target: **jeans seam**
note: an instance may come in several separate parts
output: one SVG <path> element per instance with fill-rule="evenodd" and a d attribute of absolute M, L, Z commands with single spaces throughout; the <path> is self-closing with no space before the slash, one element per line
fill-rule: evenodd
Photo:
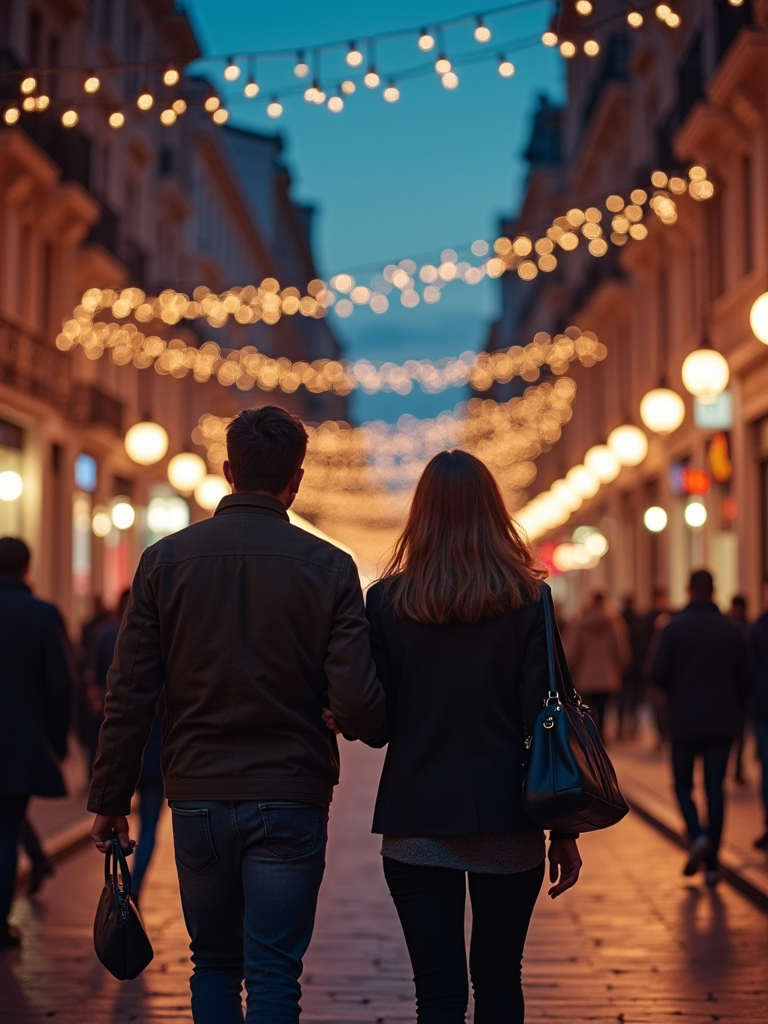
<path fill-rule="evenodd" d="M 245 848 L 245 843 L 239 828 L 239 824 L 237 818 L 237 805 L 235 801 L 230 801 L 230 812 L 233 829 L 242 847 Z"/>

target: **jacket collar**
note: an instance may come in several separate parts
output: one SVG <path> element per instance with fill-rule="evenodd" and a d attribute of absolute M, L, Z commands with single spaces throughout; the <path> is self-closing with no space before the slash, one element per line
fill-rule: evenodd
<path fill-rule="evenodd" d="M 12 576 L 4 575 L 0 574 L 0 589 L 25 593 L 31 593 L 30 587 L 22 580 Z"/>
<path fill-rule="evenodd" d="M 246 511 L 282 517 L 287 522 L 289 518 L 285 506 L 276 498 L 264 494 L 246 493 L 234 493 L 222 498 L 214 514 L 219 515 Z"/>
<path fill-rule="evenodd" d="M 715 612 L 720 614 L 720 610 L 718 607 L 713 601 L 709 600 L 694 599 L 690 601 L 684 610 L 686 612 Z"/>

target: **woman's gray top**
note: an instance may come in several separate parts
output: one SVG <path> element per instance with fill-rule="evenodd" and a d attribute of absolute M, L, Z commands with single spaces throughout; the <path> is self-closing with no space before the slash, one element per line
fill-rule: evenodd
<path fill-rule="evenodd" d="M 382 856 L 407 864 L 448 868 L 476 873 L 499 874 L 513 874 L 533 869 L 541 863 L 545 855 L 545 841 L 543 831 L 526 831 L 517 833 L 472 833 L 425 837 L 396 836 L 384 835 L 381 850 Z"/>

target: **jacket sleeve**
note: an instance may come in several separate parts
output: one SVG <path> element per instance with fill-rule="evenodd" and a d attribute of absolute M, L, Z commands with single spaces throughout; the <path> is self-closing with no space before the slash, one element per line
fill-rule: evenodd
<path fill-rule="evenodd" d="M 71 651 L 63 622 L 57 608 L 51 608 L 51 621 L 44 634 L 45 686 L 45 706 L 49 739 L 56 754 L 60 759 L 66 757 L 68 745 L 67 740 L 70 721 L 70 712 L 74 678 L 74 671 Z"/>
<path fill-rule="evenodd" d="M 536 603 L 536 612 L 533 627 L 526 640 L 523 657 L 520 680 L 520 701 L 526 735 L 531 735 L 537 718 L 549 692 L 549 679 L 543 599 Z"/>
<path fill-rule="evenodd" d="M 351 558 L 345 555 L 346 563 L 340 578 L 339 591 L 324 666 L 327 683 L 327 697 L 339 728 L 346 735 L 358 738 L 372 745 L 383 745 L 385 698 L 371 656 L 369 629 L 357 570 Z"/>
<path fill-rule="evenodd" d="M 100 730 L 98 751 L 93 771 L 87 810 L 100 814 L 119 815 L 130 813 L 132 797 L 140 775 L 143 752 L 148 740 L 164 681 L 164 664 L 162 656 L 158 610 L 146 570 L 146 551 L 133 580 L 130 598 L 119 633 L 113 663 L 108 673 L 104 721 Z"/>

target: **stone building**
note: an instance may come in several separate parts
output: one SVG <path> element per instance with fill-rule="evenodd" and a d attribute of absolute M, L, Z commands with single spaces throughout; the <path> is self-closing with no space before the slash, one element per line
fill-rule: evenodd
<path fill-rule="evenodd" d="M 336 395 L 311 395 L 304 389 L 277 398 L 263 392 L 163 376 L 109 358 L 88 359 L 82 350 L 59 351 L 54 340 L 86 289 L 135 286 L 154 296 L 168 286 L 189 293 L 203 283 L 215 291 L 275 279 L 303 290 L 316 275 L 311 252 L 311 210 L 293 203 L 279 137 L 266 137 L 215 124 L 201 106 L 211 89 L 202 81 L 182 77 L 174 89 L 162 84 L 163 68 L 182 68 L 200 54 L 190 23 L 168 0 L 147 4 L 129 0 L 5 0 L 0 6 L 0 113 L 20 104 L 19 82 L 27 73 L 37 79 L 32 98 L 47 96 L 46 109 L 23 112 L 15 123 L 0 122 L 0 473 L 17 474 L 0 478 L 0 533 L 25 536 L 35 551 L 33 579 L 39 593 L 57 601 L 73 627 L 89 615 L 96 596 L 111 602 L 130 579 L 139 551 L 153 538 L 146 511 L 151 499 L 173 496 L 165 474 L 169 458 L 193 447 L 190 434 L 203 413 L 230 415 L 242 406 L 276 401 L 312 420 L 344 417 L 346 403 Z M 173 327 L 189 345 L 211 338 L 223 346 L 248 346 L 293 359 L 337 358 L 340 350 L 325 320 L 296 315 L 274 324 L 231 324 L 215 332 L 202 320 Z M 148 418 L 163 426 L 171 439 L 166 458 L 147 468 L 127 456 L 122 437 L 132 424 Z M 136 515 L 134 526 L 97 537 L 92 529 L 94 511 L 110 511 L 117 496 L 128 500 Z M 160 124 L 162 97 L 184 99 L 187 110 L 173 125 Z M 112 68 L 93 95 L 83 92 L 89 68 Z M 136 110 L 135 97 L 143 88 L 156 96 L 157 102 L 147 113 Z M 79 113 L 76 125 L 64 127 L 61 113 L 71 106 Z M 122 112 L 125 124 L 112 128 L 108 117 Z M 147 74 L 123 65 L 153 63 Z M 191 517 L 206 514 L 189 500 Z"/>

